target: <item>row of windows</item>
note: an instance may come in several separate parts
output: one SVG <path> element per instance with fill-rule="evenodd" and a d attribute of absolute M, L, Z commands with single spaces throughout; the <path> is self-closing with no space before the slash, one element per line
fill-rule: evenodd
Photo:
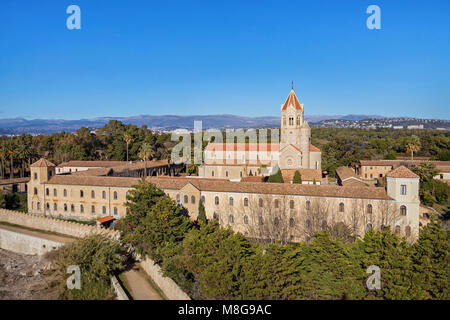
<path fill-rule="evenodd" d="M 113 199 L 116 200 L 118 199 L 118 195 L 117 191 L 114 191 L 113 194 Z M 93 189 L 91 192 L 91 198 L 94 199 L 95 199 L 95 192 Z M 102 199 L 106 199 L 106 191 L 102 191 Z M 49 196 L 50 194 L 50 189 L 48 188 L 46 188 L 46 196 Z M 57 189 L 53 189 L 53 196 L 57 197 Z M 65 188 L 63 191 L 63 196 L 66 197 L 67 197 L 67 191 Z M 80 197 L 83 198 L 84 196 L 84 191 L 82 190 L 80 190 Z M 34 194 L 37 195 L 38 193 L 38 192 L 37 188 L 34 188 Z"/>
<path fill-rule="evenodd" d="M 294 125 L 294 117 L 289 117 L 289 125 L 292 126 Z M 298 127 L 300 124 L 300 116 L 297 116 L 297 119 L 296 123 Z M 283 116 L 283 126 L 286 126 L 286 118 L 287 117 Z"/>
<path fill-rule="evenodd" d="M 63 204 L 63 211 L 68 213 L 69 209 L 69 208 L 67 204 Z M 58 211 L 58 207 L 57 203 L 53 203 L 53 211 L 56 212 Z M 80 213 L 84 213 L 85 209 L 84 205 L 80 205 L 79 209 Z M 96 207 L 93 205 L 91 205 L 91 213 L 94 214 L 96 213 Z M 70 212 L 75 212 L 75 205 L 71 203 L 70 208 Z M 118 209 L 117 207 L 113 207 L 113 213 L 114 215 L 118 215 Z M 106 206 L 102 206 L 102 214 L 106 214 L 107 210 Z M 46 210 L 50 212 L 50 203 L 46 202 Z M 37 202 L 37 210 L 40 210 L 40 202 Z"/>
<path fill-rule="evenodd" d="M 407 237 L 411 236 L 411 228 L 410 226 L 406 226 L 405 229 L 405 236 Z M 394 230 L 396 234 L 400 234 L 401 231 L 401 227 L 398 225 L 396 225 Z M 373 228 L 373 227 L 372 223 L 368 223 L 366 226 L 367 231 L 368 230 Z M 385 228 L 384 225 L 381 225 L 380 228 L 382 231 Z"/>

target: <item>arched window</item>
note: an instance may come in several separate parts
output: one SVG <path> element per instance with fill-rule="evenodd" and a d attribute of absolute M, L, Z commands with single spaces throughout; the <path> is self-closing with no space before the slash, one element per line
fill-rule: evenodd
<path fill-rule="evenodd" d="M 274 219 L 274 226 L 278 226 L 279 224 L 279 219 L 280 218 L 276 217 Z"/>
<path fill-rule="evenodd" d="M 215 205 L 219 205 L 219 197 L 217 196 L 215 196 Z"/>
<path fill-rule="evenodd" d="M 264 218 L 265 217 L 261 216 L 259 218 L 259 224 L 262 225 L 264 224 Z"/>
<path fill-rule="evenodd" d="M 244 215 L 244 224 L 248 224 L 248 215 Z"/>
<path fill-rule="evenodd" d="M 71 204 L 71 212 L 74 212 L 75 211 L 74 204 Z"/>
<path fill-rule="evenodd" d="M 178 194 L 176 196 L 176 200 L 179 204 L 181 201 L 181 196 L 182 195 Z"/>
<path fill-rule="evenodd" d="M 34 195 L 37 195 L 38 191 L 36 187 L 34 189 Z"/>
<path fill-rule="evenodd" d="M 259 198 L 259 207 L 263 207 L 263 199 L 261 198 Z"/>
<path fill-rule="evenodd" d="M 226 177 L 228 177 L 228 171 L 226 171 Z"/>
<path fill-rule="evenodd" d="M 57 194 L 57 189 L 54 189 L 53 192 L 53 193 L 56 198 Z"/>
<path fill-rule="evenodd" d="M 113 208 L 114 215 L 116 215 L 117 217 L 118 213 L 118 208 L 116 207 Z"/>
<path fill-rule="evenodd" d="M 372 210 L 373 208 L 371 204 L 368 204 L 366 210 L 367 210 L 367 214 L 372 214 Z"/>
<path fill-rule="evenodd" d="M 406 216 L 407 214 L 407 209 L 405 205 L 402 205 L 400 208 L 400 213 L 402 216 Z"/>
<path fill-rule="evenodd" d="M 54 211 L 57 211 L 57 203 L 54 203 Z"/>
<path fill-rule="evenodd" d="M 67 191 L 65 188 L 63 191 L 63 196 L 66 197 L 67 197 Z"/>
<path fill-rule="evenodd" d="M 290 204 L 288 205 L 290 205 L 290 209 L 294 209 L 294 200 L 290 200 Z"/>
<path fill-rule="evenodd" d="M 49 188 L 46 188 L 46 195 L 49 196 Z"/>
<path fill-rule="evenodd" d="M 67 204 L 64 204 L 64 212 L 67 212 L 68 209 Z"/>
<path fill-rule="evenodd" d="M 306 210 L 310 210 L 311 204 L 312 203 L 308 200 L 307 202 L 306 200 Z"/>
<path fill-rule="evenodd" d="M 184 195 L 184 203 L 188 203 L 189 200 L 188 195 Z"/>
<path fill-rule="evenodd" d="M 84 213 L 84 206 L 82 205 L 80 205 L 80 212 L 83 213 Z"/>
<path fill-rule="evenodd" d="M 405 229 L 405 233 L 406 237 L 410 237 L 411 235 L 411 228 L 410 226 L 406 226 Z"/>
<path fill-rule="evenodd" d="M 91 198 L 94 199 L 95 197 L 95 192 L 93 189 L 91 192 Z"/>
<path fill-rule="evenodd" d="M 191 196 L 191 203 L 194 204 L 195 204 L 195 196 Z"/>
<path fill-rule="evenodd" d="M 234 222 L 234 215 L 233 214 L 229 214 L 229 223 L 233 224 Z"/>
<path fill-rule="evenodd" d="M 339 205 L 339 212 L 344 212 L 344 203 L 341 202 Z"/>
<path fill-rule="evenodd" d="M 230 197 L 229 200 L 229 204 L 231 207 L 232 205 L 233 207 L 234 201 L 233 197 Z"/>
<path fill-rule="evenodd" d="M 201 196 L 201 200 L 204 205 L 205 202 L 205 196 Z"/>
<path fill-rule="evenodd" d="M 247 207 L 248 207 L 248 198 L 244 198 L 244 206 Z"/>
<path fill-rule="evenodd" d="M 102 213 L 105 214 L 106 214 L 106 206 L 102 206 Z"/>
<path fill-rule="evenodd" d="M 373 228 L 373 225 L 371 223 L 367 223 L 366 228 L 366 230 L 369 230 Z"/>
<path fill-rule="evenodd" d="M 91 207 L 91 213 L 94 214 L 95 214 L 95 207 L 93 204 Z"/>
<path fill-rule="evenodd" d="M 289 222 L 289 226 L 292 227 L 294 227 L 295 226 L 295 222 L 294 218 L 290 218 Z"/>
<path fill-rule="evenodd" d="M 37 180 L 38 178 L 38 177 L 37 173 L 34 173 L 34 179 Z"/>
<path fill-rule="evenodd" d="M 84 196 L 84 191 L 82 190 L 80 190 L 80 197 L 83 198 Z"/>
<path fill-rule="evenodd" d="M 396 227 L 395 225 L 395 232 L 396 234 L 400 234 L 401 228 L 398 224 Z"/>
<path fill-rule="evenodd" d="M 211 172 L 212 177 L 214 177 L 214 171 Z"/>
<path fill-rule="evenodd" d="M 219 220 L 219 214 L 216 212 L 213 213 L 213 218 L 217 220 Z"/>
<path fill-rule="evenodd" d="M 308 218 L 308 220 L 306 220 L 306 226 L 307 228 L 311 228 L 311 222 Z"/>
<path fill-rule="evenodd" d="M 323 230 L 326 230 L 327 228 L 327 221 L 326 220 L 322 220 L 321 226 Z"/>
<path fill-rule="evenodd" d="M 286 118 L 287 117 L 283 116 L 283 126 L 286 126 Z"/>
<path fill-rule="evenodd" d="M 105 199 L 106 199 L 106 191 L 102 191 L 102 198 Z"/>
<path fill-rule="evenodd" d="M 300 124 L 300 116 L 297 116 L 297 123 L 296 123 L 298 127 Z"/>
<path fill-rule="evenodd" d="M 46 206 L 47 211 L 51 210 L 50 209 L 50 205 L 47 201 Z"/>
<path fill-rule="evenodd" d="M 276 199 L 274 201 L 274 206 L 275 208 L 279 208 L 279 201 L 280 200 Z"/>
<path fill-rule="evenodd" d="M 113 199 L 116 200 L 118 199 L 118 196 L 117 191 L 114 191 L 113 195 Z"/>

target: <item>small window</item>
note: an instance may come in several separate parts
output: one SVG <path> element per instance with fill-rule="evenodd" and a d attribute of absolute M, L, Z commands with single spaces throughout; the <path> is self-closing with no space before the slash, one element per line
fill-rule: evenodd
<path fill-rule="evenodd" d="M 307 228 L 311 228 L 311 222 L 308 218 L 308 220 L 306 220 L 306 226 Z"/>
<path fill-rule="evenodd" d="M 188 203 L 189 199 L 188 195 L 184 195 L 184 203 Z"/>
<path fill-rule="evenodd" d="M 294 227 L 295 226 L 295 222 L 294 218 L 290 218 L 289 221 L 289 225 L 290 227 Z"/>
<path fill-rule="evenodd" d="M 47 211 L 51 210 L 50 209 L 50 205 L 47 201 L 46 206 Z"/>
<path fill-rule="evenodd" d="M 395 228 L 395 234 L 400 234 L 401 229 L 399 225 L 398 224 Z"/>
<path fill-rule="evenodd" d="M 37 195 L 38 193 L 38 192 L 37 188 L 34 188 L 34 195 Z"/>
<path fill-rule="evenodd" d="M 344 212 L 344 205 L 345 204 L 341 203 L 339 205 L 339 212 Z"/>
<path fill-rule="evenodd" d="M 117 191 L 114 191 L 113 195 L 113 199 L 116 200 L 118 199 L 118 196 Z"/>
<path fill-rule="evenodd" d="M 367 214 L 372 214 L 372 210 L 373 208 L 371 204 L 368 204 L 367 207 L 366 212 L 367 210 Z"/>
<path fill-rule="evenodd" d="M 400 213 L 402 216 L 406 216 L 407 214 L 407 209 L 405 205 L 402 205 L 400 208 Z"/>
<path fill-rule="evenodd" d="M 274 206 L 277 210 L 279 207 L 279 201 L 280 200 L 276 199 L 274 201 Z"/>
<path fill-rule="evenodd" d="M 49 190 L 50 189 L 46 188 L 46 195 L 49 196 Z"/>
<path fill-rule="evenodd" d="M 64 212 L 67 212 L 68 209 L 67 204 L 64 204 Z"/>
<path fill-rule="evenodd" d="M 117 217 L 118 213 L 118 208 L 116 207 L 113 208 L 114 215 L 116 215 Z"/>
<path fill-rule="evenodd" d="M 106 199 L 106 191 L 102 191 L 102 198 L 105 199 Z"/>
<path fill-rule="evenodd" d="M 65 189 L 64 188 L 63 193 L 64 197 L 67 197 L 67 190 Z"/>
<path fill-rule="evenodd" d="M 405 233 L 406 237 L 410 237 L 411 235 L 411 228 L 410 226 L 406 226 L 405 229 Z"/>
<path fill-rule="evenodd" d="M 264 224 L 264 218 L 265 217 L 261 216 L 259 218 L 259 224 L 262 225 Z"/>
<path fill-rule="evenodd" d="M 91 198 L 94 199 L 95 197 L 95 192 L 93 189 L 91 192 Z"/>
<path fill-rule="evenodd" d="M 54 203 L 54 211 L 57 211 L 57 203 Z"/>
<path fill-rule="evenodd" d="M 214 172 L 213 170 L 211 174 L 212 176 L 213 178 L 214 176 Z"/>
<path fill-rule="evenodd" d="M 191 196 L 191 203 L 194 204 L 195 204 L 196 200 L 195 201 L 195 196 Z"/>
<path fill-rule="evenodd" d="M 74 212 L 75 211 L 74 204 L 71 204 L 71 212 Z"/>
<path fill-rule="evenodd" d="M 216 212 L 213 213 L 213 218 L 217 220 L 219 220 L 219 214 Z"/>
<path fill-rule="evenodd" d="M 226 171 L 226 177 L 228 177 L 228 171 Z"/>
<path fill-rule="evenodd" d="M 276 217 L 274 219 L 274 226 L 278 226 L 279 224 L 279 219 L 280 218 Z"/>
<path fill-rule="evenodd" d="M 37 173 L 34 173 L 34 179 L 37 180 L 38 178 L 38 177 Z"/>
<path fill-rule="evenodd" d="M 406 185 L 401 185 L 400 187 L 400 191 L 401 195 L 406 195 L 406 191 L 407 193 L 406 189 Z"/>
<path fill-rule="evenodd" d="M 261 197 L 259 200 L 259 207 L 263 207 L 263 200 Z"/>
<path fill-rule="evenodd" d="M 244 215 L 244 224 L 248 224 L 248 215 Z"/>
<path fill-rule="evenodd" d="M 182 195 L 178 194 L 176 196 L 176 200 L 179 204 L 181 201 L 181 196 Z"/>
<path fill-rule="evenodd" d="M 248 198 L 244 198 L 244 206 L 247 207 L 248 207 L 248 200 L 249 202 Z"/>
<path fill-rule="evenodd" d="M 235 215 L 231 214 L 229 216 L 229 223 L 232 224 L 234 223 L 234 216 Z"/>
<path fill-rule="evenodd" d="M 232 205 L 233 207 L 234 201 L 233 197 L 230 197 L 229 200 L 229 204 L 231 207 Z"/>
<path fill-rule="evenodd" d="M 54 189 L 53 192 L 53 194 L 56 198 L 57 194 L 57 189 Z"/>
<path fill-rule="evenodd" d="M 82 205 L 80 205 L 80 212 L 83 213 L 84 213 L 84 206 Z"/>
<path fill-rule="evenodd" d="M 102 206 L 102 213 L 105 214 L 106 214 L 106 206 Z"/>
<path fill-rule="evenodd" d="M 37 202 L 37 210 L 40 210 L 40 202 Z"/>
<path fill-rule="evenodd" d="M 205 196 L 201 196 L 201 200 L 204 205 L 205 202 Z"/>
<path fill-rule="evenodd" d="M 215 205 L 219 205 L 219 198 L 217 195 L 215 198 Z"/>
<path fill-rule="evenodd" d="M 308 199 L 308 201 L 306 201 L 306 210 L 310 210 L 311 203 Z"/>
<path fill-rule="evenodd" d="M 95 214 L 95 207 L 93 204 L 91 207 L 91 213 L 94 214 Z"/>
<path fill-rule="evenodd" d="M 84 191 L 82 190 L 80 190 L 80 198 L 83 198 L 84 196 Z"/>
<path fill-rule="evenodd" d="M 366 228 L 366 230 L 369 230 L 373 228 L 373 225 L 371 223 L 367 223 Z"/>
<path fill-rule="evenodd" d="M 289 203 L 290 208 L 290 209 L 294 209 L 295 203 L 294 205 L 294 200 L 290 200 L 290 203 L 289 201 L 290 204 Z"/>

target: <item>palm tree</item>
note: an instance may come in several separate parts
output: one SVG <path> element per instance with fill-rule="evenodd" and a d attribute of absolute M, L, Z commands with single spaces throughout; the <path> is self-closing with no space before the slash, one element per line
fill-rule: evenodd
<path fill-rule="evenodd" d="M 13 179 L 14 177 L 14 155 L 15 155 L 17 151 L 16 147 L 12 141 L 11 141 L 7 144 L 6 149 L 7 147 L 7 153 L 9 157 L 10 161 L 10 179 Z"/>
<path fill-rule="evenodd" d="M 5 177 L 5 163 L 7 156 L 7 151 L 3 143 L 0 148 L 0 173 L 1 179 L 4 179 Z"/>
<path fill-rule="evenodd" d="M 152 147 L 149 143 L 143 143 L 141 147 L 140 151 L 138 155 L 144 162 L 144 175 L 146 178 L 147 174 L 147 160 L 152 158 L 153 157 L 155 153 Z"/>
<path fill-rule="evenodd" d="M 413 160 L 414 152 L 418 152 L 419 151 L 421 147 L 421 143 L 419 137 L 415 136 L 417 135 L 412 135 L 410 139 L 410 141 L 407 146 L 407 148 L 411 153 L 411 160 Z"/>
<path fill-rule="evenodd" d="M 132 141 L 133 139 L 130 133 L 126 132 L 124 134 L 124 140 L 126 143 L 126 159 L 127 163 L 129 159 L 129 145 Z"/>

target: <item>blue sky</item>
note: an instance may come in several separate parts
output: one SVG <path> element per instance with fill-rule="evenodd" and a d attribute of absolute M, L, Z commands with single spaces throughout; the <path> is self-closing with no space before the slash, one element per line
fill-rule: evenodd
<path fill-rule="evenodd" d="M 450 1 L 374 0 L 260 1 L 164 1 L 42 0 L 38 1 L 2 0 L 0 4 L 0 118 L 12 117 L 77 119 L 105 116 L 129 116 L 143 114 L 231 114 L 251 116 L 278 116 L 280 106 L 288 94 L 293 79 L 295 90 L 307 114 L 372 114 L 450 119 Z M 66 25 L 66 7 L 76 3 L 81 9 L 81 30 L 67 30 Z M 381 30 L 369 30 L 366 26 L 366 9 L 371 3 L 381 7 Z"/>

